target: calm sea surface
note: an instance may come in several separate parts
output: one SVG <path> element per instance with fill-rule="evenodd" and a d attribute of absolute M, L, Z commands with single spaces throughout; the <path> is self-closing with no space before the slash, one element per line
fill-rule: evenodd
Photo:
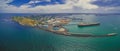
<path fill-rule="evenodd" d="M 117 36 L 109 37 L 72 37 L 60 35 L 55 34 L 50 32 L 46 32 L 46 31 L 35 28 L 28 27 L 22 26 L 18 24 L 13 22 L 12 20 L 11 22 L 11 17 L 14 16 L 23 16 L 32 15 L 30 14 L 0 14 L 0 51 L 120 51 L 120 15 L 96 15 L 98 16 L 94 15 L 68 15 L 65 17 L 72 17 L 79 18 L 83 18 L 85 22 L 100 22 L 101 24 L 100 26 L 84 27 L 77 27 L 77 25 L 68 25 L 64 26 L 71 32 L 80 33 L 91 33 L 96 35 L 100 35 L 110 33 L 115 33 L 119 34 Z M 73 22 L 69 23 L 71 24 L 74 24 L 79 22 L 75 21 Z M 35 15 L 40 15 L 38 14 L 32 14 Z"/>

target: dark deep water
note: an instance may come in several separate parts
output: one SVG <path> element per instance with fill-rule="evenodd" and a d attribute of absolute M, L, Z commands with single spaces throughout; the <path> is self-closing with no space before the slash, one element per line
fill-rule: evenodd
<path fill-rule="evenodd" d="M 86 20 L 84 21 L 91 22 L 97 21 L 101 23 L 101 25 L 100 26 L 86 27 L 81 27 L 83 28 L 78 27 L 75 25 L 65 26 L 68 30 L 72 32 L 85 33 L 101 34 L 105 34 L 114 32 L 119 34 L 117 36 L 109 37 L 70 37 L 61 35 L 57 35 L 50 32 L 46 32 L 46 31 L 35 28 L 28 27 L 22 26 L 18 24 L 11 21 L 11 17 L 14 16 L 21 16 L 32 15 L 30 14 L 0 14 L 0 51 L 120 51 L 120 25 L 119 27 L 120 23 L 120 15 L 97 15 L 99 16 L 93 15 L 67 15 L 67 17 L 81 17 Z M 76 22 L 70 22 L 73 23 L 78 23 Z M 32 14 L 35 15 L 39 15 L 37 14 Z M 58 16 L 60 16 L 59 14 Z"/>

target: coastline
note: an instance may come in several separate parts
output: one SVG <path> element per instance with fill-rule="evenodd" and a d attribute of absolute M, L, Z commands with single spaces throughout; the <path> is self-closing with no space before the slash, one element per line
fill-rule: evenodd
<path fill-rule="evenodd" d="M 72 32 L 68 32 L 68 31 L 67 32 L 64 32 L 64 31 L 63 32 L 55 31 L 55 30 L 49 30 L 49 28 L 40 27 L 40 26 L 36 25 L 36 23 L 32 23 L 32 26 L 31 26 L 31 24 L 28 24 L 27 22 L 30 22 L 31 20 L 33 21 L 36 21 L 38 25 L 38 22 L 36 20 L 29 19 L 29 21 L 26 22 L 26 23 L 21 24 L 21 20 L 18 19 L 13 19 L 13 21 L 14 21 L 20 24 L 20 25 L 25 26 L 25 25 L 30 27 L 35 27 L 35 28 L 38 28 L 48 32 L 50 32 L 55 34 L 58 34 L 58 35 L 71 36 L 71 37 L 111 37 L 111 36 L 116 36 L 117 35 L 117 33 L 108 33 L 108 34 L 104 34 L 104 35 L 93 35 L 93 34 L 86 34 L 86 33 L 72 33 Z M 25 19 L 26 19 L 26 18 Z M 26 23 L 27 23 L 27 24 Z M 33 26 L 34 25 L 34 26 Z M 42 25 L 43 26 L 43 25 Z M 64 27 L 63 27 L 64 28 Z M 67 30 L 67 29 L 66 29 Z"/>

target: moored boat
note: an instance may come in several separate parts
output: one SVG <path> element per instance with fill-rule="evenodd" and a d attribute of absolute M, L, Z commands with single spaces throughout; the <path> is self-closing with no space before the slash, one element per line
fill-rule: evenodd
<path fill-rule="evenodd" d="M 90 26 L 97 26 L 101 24 L 99 23 L 79 23 L 78 25 L 79 27 Z"/>

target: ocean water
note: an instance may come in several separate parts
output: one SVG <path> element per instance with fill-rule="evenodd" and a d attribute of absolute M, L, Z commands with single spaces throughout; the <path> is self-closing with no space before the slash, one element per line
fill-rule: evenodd
<path fill-rule="evenodd" d="M 36 15 L 40 15 L 38 14 L 10 14 L 6 13 L 8 14 L 0 14 L 0 51 L 120 51 L 120 25 L 119 27 L 120 23 L 120 15 L 113 15 L 115 14 L 111 15 L 86 15 L 82 14 L 84 15 L 79 14 L 67 15 L 67 17 L 70 17 L 83 18 L 85 22 L 100 22 L 101 24 L 100 26 L 84 27 L 77 27 L 77 25 L 70 25 L 65 26 L 70 32 L 81 33 L 91 33 L 97 35 L 105 34 L 110 33 L 115 33 L 119 34 L 117 36 L 109 37 L 72 37 L 60 35 L 55 34 L 50 32 L 46 32 L 46 31 L 35 28 L 22 26 L 12 21 L 11 18 L 13 16 L 19 16 Z M 74 23 L 79 23 L 76 21 L 72 22 L 71 23 L 71 24 Z M 58 16 L 60 16 L 59 13 Z"/>

